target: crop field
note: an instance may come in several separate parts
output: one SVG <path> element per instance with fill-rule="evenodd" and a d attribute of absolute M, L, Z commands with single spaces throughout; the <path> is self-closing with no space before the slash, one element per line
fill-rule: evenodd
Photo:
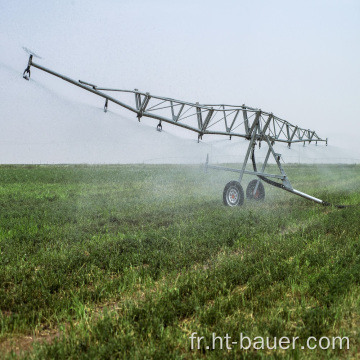
<path fill-rule="evenodd" d="M 356 358 L 360 355 L 360 223 L 358 205 L 341 209 L 322 206 L 265 184 L 266 198 L 262 203 L 246 201 L 242 207 L 230 208 L 223 205 L 222 194 L 225 184 L 237 177 L 230 173 L 212 170 L 205 173 L 200 166 L 159 165 L 47 166 L 3 166 L 0 172 L 0 358 L 51 359 L 216 359 L 220 358 L 255 359 L 274 357 L 291 359 Z M 353 205 L 360 204 L 360 165 L 287 165 L 286 170 L 294 188 L 332 203 Z M 247 351 L 238 345 L 240 334 L 252 340 L 258 337 L 273 339 L 298 337 L 296 347 L 271 349 L 251 346 Z M 349 348 L 320 349 L 320 338 L 349 337 Z M 313 350 L 306 348 L 306 341 L 311 336 L 317 339 L 312 342 Z M 212 348 L 214 333 L 221 338 L 216 340 L 216 348 Z M 231 337 L 230 346 L 225 343 L 225 336 Z M 246 176 L 242 182 L 245 186 L 251 179 Z"/>

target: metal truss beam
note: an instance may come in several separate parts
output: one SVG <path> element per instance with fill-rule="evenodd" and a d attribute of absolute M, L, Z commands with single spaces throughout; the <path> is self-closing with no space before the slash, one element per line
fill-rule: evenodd
<path fill-rule="evenodd" d="M 139 120 L 143 117 L 153 118 L 157 120 L 179 126 L 198 133 L 200 138 L 204 135 L 211 134 L 240 137 L 250 140 L 253 135 L 255 141 L 268 140 L 272 142 L 281 142 L 289 144 L 299 142 L 327 142 L 327 139 L 320 138 L 315 131 L 300 128 L 270 113 L 258 109 L 243 105 L 212 104 L 212 105 L 187 102 L 165 97 L 152 95 L 136 90 L 126 90 L 101 87 L 81 80 L 77 81 L 42 66 L 32 61 L 32 55 L 30 55 L 27 68 L 24 72 L 24 78 L 29 79 L 31 66 L 68 82 L 106 99 L 104 110 L 106 112 L 110 101 L 135 113 Z M 134 94 L 134 105 L 109 95 L 109 92 L 116 92 L 119 97 L 125 94 Z"/>

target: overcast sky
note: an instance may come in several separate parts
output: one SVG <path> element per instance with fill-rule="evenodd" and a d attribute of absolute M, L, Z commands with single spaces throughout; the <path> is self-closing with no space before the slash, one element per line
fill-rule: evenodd
<path fill-rule="evenodd" d="M 137 88 L 151 93 L 193 102 L 243 104 L 269 111 L 293 124 L 314 130 L 322 137 L 328 137 L 331 144 L 356 147 L 360 130 L 358 110 L 360 95 L 360 0 L 305 0 L 301 1 L 279 0 L 165 1 L 117 0 L 72 0 L 50 1 L 0 0 L 0 35 L 10 39 L 20 47 L 25 45 L 43 57 L 39 63 L 76 79 L 83 79 L 98 85 L 129 89 Z M 24 52 L 23 65 L 24 69 L 28 58 Z M 1 48 L 5 57 L 6 49 Z"/>

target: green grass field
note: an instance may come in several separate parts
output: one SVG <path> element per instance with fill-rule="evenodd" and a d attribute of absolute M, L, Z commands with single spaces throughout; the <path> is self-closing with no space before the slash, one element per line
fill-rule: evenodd
<path fill-rule="evenodd" d="M 232 358 L 257 359 L 270 357 L 307 359 L 328 358 L 356 358 L 360 352 L 360 230 L 359 207 L 340 208 L 324 207 L 265 184 L 266 197 L 263 203 L 245 202 L 244 207 L 226 208 L 222 202 L 222 191 L 227 182 L 234 179 L 233 174 L 214 170 L 207 173 L 195 166 L 143 165 L 120 165 L 116 166 L 0 166 L 0 358 L 53 359 L 161 359 Z M 360 166 L 334 166 L 287 165 L 286 169 L 294 188 L 330 202 L 356 205 L 360 203 Z M 250 338 L 299 337 L 297 349 L 245 350 L 234 344 L 231 349 L 211 349 L 212 333 L 238 340 L 240 333 Z M 349 337 L 350 349 L 301 349 L 309 336 L 320 337 Z M 204 337 L 199 348 L 191 349 L 191 333 Z M 244 185 L 251 179 L 244 178 Z"/>

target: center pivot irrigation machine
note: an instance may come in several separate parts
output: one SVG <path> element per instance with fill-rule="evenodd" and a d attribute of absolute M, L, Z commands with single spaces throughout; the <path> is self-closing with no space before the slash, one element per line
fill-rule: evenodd
<path fill-rule="evenodd" d="M 137 90 L 125 90 L 100 87 L 81 80 L 77 81 L 53 71 L 33 62 L 33 57 L 41 58 L 24 47 L 29 54 L 28 65 L 22 76 L 28 81 L 30 77 L 30 68 L 33 67 L 48 73 L 86 90 L 105 99 L 104 112 L 108 109 L 109 102 L 119 105 L 135 113 L 139 121 L 143 116 L 160 120 L 156 130 L 162 131 L 162 121 L 196 132 L 198 136 L 198 141 L 207 134 L 246 138 L 249 143 L 241 169 L 230 168 L 210 165 L 207 156 L 205 168 L 229 171 L 238 173 L 238 180 L 227 183 L 224 189 L 223 196 L 224 204 L 228 206 L 242 205 L 244 201 L 244 193 L 241 183 L 244 174 L 255 175 L 256 179 L 250 181 L 246 189 L 246 199 L 263 200 L 265 196 L 264 186 L 261 181 L 323 205 L 331 204 L 297 190 L 293 188 L 280 162 L 281 154 L 275 152 L 274 147 L 275 142 L 287 143 L 290 148 L 292 143 L 323 142 L 327 145 L 327 139 L 320 138 L 315 131 L 300 128 L 270 113 L 244 105 L 208 104 L 191 103 L 164 97 L 151 95 Z M 260 170 L 257 169 L 255 157 L 255 146 L 258 142 L 260 148 L 262 141 L 268 148 L 266 156 Z M 280 171 L 279 175 L 267 173 L 265 170 L 270 156 L 273 157 Z M 131 96 L 132 100 L 126 102 L 114 98 L 105 92 L 116 92 L 124 98 Z M 245 170 L 250 157 L 253 165 L 253 171 Z M 134 100 L 135 106 L 128 104 Z"/>

